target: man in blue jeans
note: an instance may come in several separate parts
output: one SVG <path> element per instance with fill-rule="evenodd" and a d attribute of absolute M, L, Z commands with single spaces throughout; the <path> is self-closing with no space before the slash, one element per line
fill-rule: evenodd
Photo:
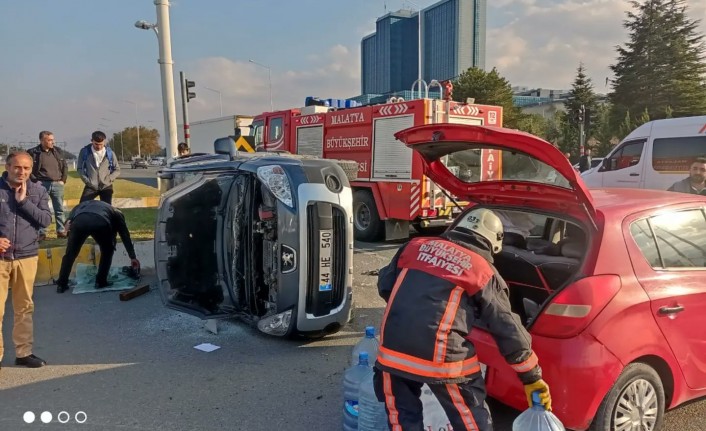
<path fill-rule="evenodd" d="M 61 149 L 55 146 L 55 139 L 53 133 L 49 131 L 40 131 L 39 136 L 40 144 L 28 151 L 33 160 L 31 180 L 35 182 L 40 182 L 47 191 L 52 202 L 56 224 L 57 237 L 62 238 L 66 238 L 64 208 L 64 186 L 67 180 L 68 170 L 67 164 L 63 153 Z M 46 238 L 46 229 L 39 230 L 39 239 L 42 240 Z"/>

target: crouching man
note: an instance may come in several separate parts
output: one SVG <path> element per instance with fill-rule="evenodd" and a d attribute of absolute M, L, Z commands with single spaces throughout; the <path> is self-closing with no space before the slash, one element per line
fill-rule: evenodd
<path fill-rule="evenodd" d="M 485 400 L 487 391 L 473 344 L 467 338 L 476 320 L 484 323 L 496 341 L 501 353 L 523 383 L 530 407 L 532 392 L 539 392 L 542 404 L 548 410 L 552 409 L 548 385 L 542 379 L 537 356 L 532 352 L 530 336 L 522 325 L 518 316 L 511 311 L 507 286 L 492 264 L 492 255 L 501 251 L 503 236 L 503 224 L 491 210 L 480 208 L 467 213 L 458 225 L 438 238 L 416 238 L 404 245 L 389 265 L 380 271 L 378 285 L 380 295 L 387 303 L 381 324 L 379 353 L 377 358 L 374 381 L 377 399 L 385 403 L 390 430 L 419 431 L 423 429 L 422 403 L 420 399 L 422 384 L 427 384 L 443 407 L 454 430 L 492 431 L 492 419 Z"/>
<path fill-rule="evenodd" d="M 137 259 L 124 216 L 120 211 L 109 204 L 102 201 L 91 200 L 82 202 L 70 212 L 67 223 L 68 238 L 66 252 L 62 260 L 59 277 L 56 283 L 57 287 L 57 293 L 62 293 L 68 290 L 68 279 L 74 262 L 87 238 L 91 236 L 99 246 L 101 254 L 96 279 L 96 288 L 104 288 L 112 285 L 107 280 L 116 244 L 116 235 L 119 235 L 131 260 L 132 269 L 139 271 L 140 263 Z"/>

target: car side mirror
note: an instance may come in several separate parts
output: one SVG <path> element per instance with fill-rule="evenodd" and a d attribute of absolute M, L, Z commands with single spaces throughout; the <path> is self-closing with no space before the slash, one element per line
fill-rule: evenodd
<path fill-rule="evenodd" d="M 229 155 L 231 159 L 235 158 L 238 154 L 235 142 L 231 137 L 225 137 L 214 140 L 214 153 L 219 154 L 224 154 Z"/>

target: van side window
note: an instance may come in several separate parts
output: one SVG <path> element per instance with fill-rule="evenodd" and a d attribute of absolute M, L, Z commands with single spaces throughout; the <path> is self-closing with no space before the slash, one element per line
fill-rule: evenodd
<path fill-rule="evenodd" d="M 655 237 L 658 251 L 661 258 L 663 268 L 706 268 L 706 217 L 701 209 L 692 209 L 694 210 L 675 211 L 652 217 L 649 222 Z"/>
<path fill-rule="evenodd" d="M 641 140 L 637 141 L 633 141 L 625 143 L 605 161 L 600 171 L 614 171 L 624 169 L 638 164 L 641 158 L 645 141 L 646 140 Z"/>
<path fill-rule="evenodd" d="M 706 153 L 706 135 L 699 137 L 660 138 L 654 140 L 653 145 L 652 165 L 655 171 L 661 172 L 668 171 L 677 171 L 684 172 L 689 171 L 690 166 L 697 157 L 703 157 Z"/>

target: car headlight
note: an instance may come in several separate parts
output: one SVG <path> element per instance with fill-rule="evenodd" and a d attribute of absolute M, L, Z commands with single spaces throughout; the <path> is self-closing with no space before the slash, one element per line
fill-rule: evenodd
<path fill-rule="evenodd" d="M 293 208 L 293 202 L 290 182 L 283 168 L 278 165 L 269 165 L 257 168 L 257 176 L 276 198 L 288 206 Z"/>
<path fill-rule="evenodd" d="M 287 333 L 291 324 L 292 310 L 293 309 L 277 314 L 265 317 L 259 320 L 257 324 L 259 330 L 267 334 L 277 336 L 282 336 Z"/>

